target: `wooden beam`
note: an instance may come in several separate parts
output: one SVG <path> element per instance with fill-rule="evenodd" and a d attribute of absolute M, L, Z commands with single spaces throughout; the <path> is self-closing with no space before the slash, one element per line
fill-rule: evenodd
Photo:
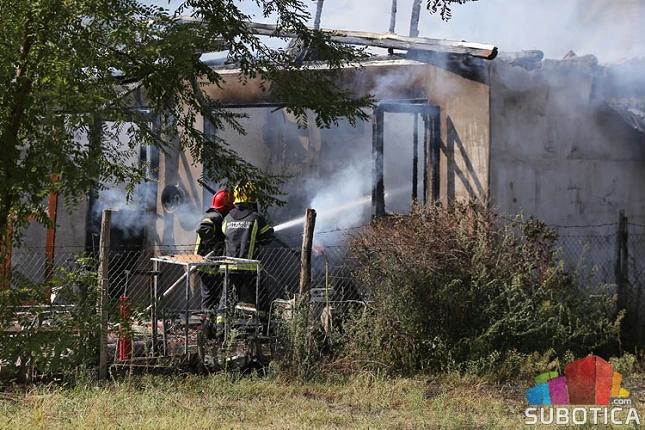
<path fill-rule="evenodd" d="M 99 291 L 98 298 L 98 307 L 100 319 L 99 334 L 99 379 L 103 380 L 107 379 L 108 374 L 107 369 L 107 348 L 108 326 L 108 311 L 109 301 L 108 297 L 109 279 L 109 263 L 110 235 L 112 211 L 107 209 L 103 213 L 101 224 L 100 237 L 99 262 L 98 275 L 98 287 Z"/>
<path fill-rule="evenodd" d="M 318 30 L 320 28 L 321 18 L 324 1 L 325 0 L 319 0 L 317 1 L 317 5 L 314 23 L 314 29 Z"/>
<path fill-rule="evenodd" d="M 422 0 L 414 0 L 412 8 L 410 25 L 409 36 L 415 38 L 419 36 L 419 23 L 421 7 Z"/>
<path fill-rule="evenodd" d="M 376 33 L 356 31 L 321 29 L 320 31 L 328 35 L 333 41 L 346 44 L 406 50 L 434 52 L 450 54 L 460 54 L 492 60 L 497 56 L 498 50 L 495 45 L 460 41 L 454 41 L 421 37 L 409 37 L 388 33 Z M 253 34 L 266 36 L 286 38 L 295 38 L 299 35 L 294 32 L 282 30 L 278 31 L 276 25 L 260 23 L 248 23 L 250 30 Z M 200 19 L 191 17 L 180 17 L 177 22 L 185 24 L 192 24 L 201 23 Z"/>
<path fill-rule="evenodd" d="M 397 8 L 397 0 L 392 0 L 390 23 L 389 32 L 391 33 L 395 33 L 396 22 Z"/>
<path fill-rule="evenodd" d="M 54 270 L 56 237 L 57 225 L 56 227 L 57 219 L 58 193 L 54 191 L 49 193 L 48 200 L 48 215 L 50 223 L 47 229 L 46 242 L 46 275 L 45 277 L 47 281 L 51 280 Z M 53 181 L 58 183 L 58 177 L 54 176 Z"/>
<path fill-rule="evenodd" d="M 488 44 L 444 40 L 419 37 L 409 37 L 387 33 L 376 33 L 355 31 L 321 29 L 322 32 L 330 36 L 333 41 L 347 44 L 406 50 L 411 50 L 470 55 L 491 60 L 496 57 L 498 51 L 496 46 Z M 298 37 L 295 33 L 277 30 L 275 25 L 258 23 L 251 23 L 250 26 L 254 34 L 278 37 Z"/>

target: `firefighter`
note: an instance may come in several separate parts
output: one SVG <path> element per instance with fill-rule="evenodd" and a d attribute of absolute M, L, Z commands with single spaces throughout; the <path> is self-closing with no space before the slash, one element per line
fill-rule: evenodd
<path fill-rule="evenodd" d="M 225 238 L 225 256 L 247 259 L 254 259 L 258 247 L 269 242 L 273 236 L 273 229 L 258 211 L 256 189 L 252 184 L 248 183 L 234 188 L 234 207 L 225 218 L 222 228 Z M 256 287 L 256 267 L 240 264 L 229 267 L 229 278 L 232 289 L 237 295 L 231 298 L 238 308 L 242 307 L 255 309 L 256 301 L 255 291 Z M 219 306 L 222 310 L 226 308 L 226 299 L 223 295 Z"/>
<path fill-rule="evenodd" d="M 195 254 L 205 256 L 210 253 L 213 255 L 223 255 L 225 248 L 225 237 L 222 230 L 224 219 L 233 207 L 233 203 L 231 193 L 224 189 L 221 189 L 213 195 L 210 208 L 206 211 L 207 215 L 201 222 L 197 230 L 197 238 L 195 248 Z M 199 270 L 200 280 L 200 286 L 202 302 L 202 309 L 207 310 L 215 310 L 219 302 L 221 294 L 223 279 L 222 275 L 212 269 L 204 268 Z"/>

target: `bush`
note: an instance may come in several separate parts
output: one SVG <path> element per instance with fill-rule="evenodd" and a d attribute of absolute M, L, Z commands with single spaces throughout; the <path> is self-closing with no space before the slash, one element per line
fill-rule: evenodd
<path fill-rule="evenodd" d="M 0 321 L 0 383 L 5 379 L 28 382 L 38 375 L 62 377 L 75 376 L 97 360 L 99 317 L 96 311 L 97 295 L 97 279 L 95 263 L 92 259 L 82 257 L 75 261 L 69 269 L 57 268 L 49 282 L 38 284 L 31 283 L 18 274 L 13 274 L 14 287 L 8 290 L 0 291 L 0 309 L 2 317 Z M 71 306 L 63 309 L 37 304 L 49 302 L 49 292 L 57 292 L 60 300 Z"/>
<path fill-rule="evenodd" d="M 448 208 L 438 206 L 414 209 L 410 215 L 389 217 L 375 222 L 353 239 L 349 247 L 357 265 L 355 276 L 369 305 L 365 313 L 355 319 L 346 334 L 344 360 L 392 373 L 403 374 L 421 371 L 476 368 L 483 372 L 503 367 L 506 375 L 518 370 L 524 359 L 537 356 L 561 358 L 611 350 L 618 338 L 620 315 L 615 315 L 614 298 L 604 295 L 592 297 L 578 285 L 575 276 L 566 273 L 556 253 L 556 233 L 537 220 L 517 218 L 504 223 L 494 212 L 475 202 L 456 204 Z"/>

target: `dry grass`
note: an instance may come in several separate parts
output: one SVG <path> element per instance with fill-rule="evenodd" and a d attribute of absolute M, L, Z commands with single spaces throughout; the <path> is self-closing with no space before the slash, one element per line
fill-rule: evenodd
<path fill-rule="evenodd" d="M 474 387 L 454 388 L 448 385 L 432 384 L 420 379 L 396 379 L 386 380 L 367 376 L 355 377 L 348 381 L 312 383 L 290 382 L 275 379 L 245 378 L 237 380 L 221 375 L 205 378 L 197 377 L 179 378 L 145 377 L 98 387 L 91 386 L 68 389 L 41 388 L 14 396 L 14 400 L 0 399 L 0 428 L 116 428 L 129 429 L 222 428 L 406 428 L 435 427 L 462 428 L 476 425 L 497 428 L 508 428 L 520 423 L 519 409 L 508 405 L 496 391 Z"/>
<path fill-rule="evenodd" d="M 267 428 L 472 428 L 501 429 L 522 428 L 523 393 L 522 387 L 490 385 L 476 378 L 454 376 L 437 381 L 421 379 L 383 379 L 362 375 L 344 381 L 307 383 L 265 378 L 249 378 L 236 379 L 222 375 L 206 377 L 145 377 L 99 386 L 90 385 L 71 389 L 55 388 L 41 388 L 0 397 L 0 428 L 86 429 L 95 428 L 144 429 Z"/>

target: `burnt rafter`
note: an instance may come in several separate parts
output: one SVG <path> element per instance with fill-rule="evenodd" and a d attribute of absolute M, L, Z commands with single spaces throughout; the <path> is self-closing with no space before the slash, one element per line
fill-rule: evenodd
<path fill-rule="evenodd" d="M 497 56 L 498 50 L 495 45 L 462 41 L 454 41 L 421 37 L 410 37 L 389 33 L 377 33 L 357 31 L 325 29 L 320 29 L 323 33 L 327 34 L 333 41 L 346 44 L 404 50 L 422 51 L 465 55 L 492 60 Z M 286 30 L 279 30 L 276 25 L 260 23 L 248 23 L 252 33 L 257 35 L 288 38 L 297 38 L 297 33 Z M 187 17 L 181 17 L 178 22 L 187 24 L 200 22 L 199 18 Z"/>

